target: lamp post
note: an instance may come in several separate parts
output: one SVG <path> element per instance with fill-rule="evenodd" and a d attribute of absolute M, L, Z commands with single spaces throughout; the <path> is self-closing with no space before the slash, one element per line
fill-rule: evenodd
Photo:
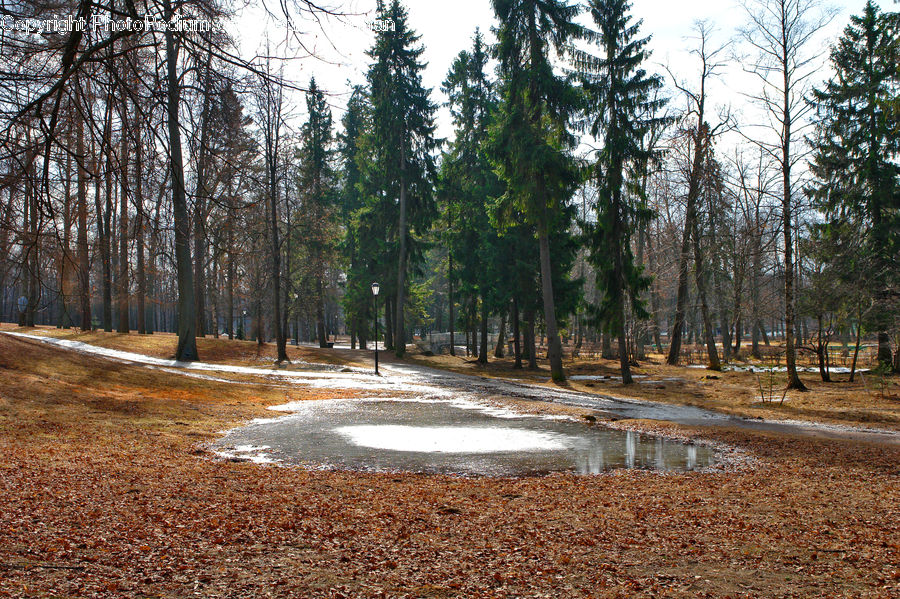
<path fill-rule="evenodd" d="M 373 282 L 371 286 L 374 300 L 374 328 L 375 336 L 374 334 L 375 354 L 375 373 L 379 375 L 378 358 L 378 325 L 377 302 L 377 297 L 381 288 L 377 282 Z"/>

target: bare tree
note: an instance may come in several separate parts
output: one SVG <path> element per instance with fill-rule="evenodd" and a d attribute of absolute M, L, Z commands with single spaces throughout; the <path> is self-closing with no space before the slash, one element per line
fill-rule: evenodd
<path fill-rule="evenodd" d="M 691 52 L 700 60 L 700 74 L 697 88 L 690 88 L 673 77 L 676 86 L 688 99 L 688 117 L 693 123 L 688 133 L 693 149 L 689 172 L 684 227 L 679 258 L 679 272 L 675 319 L 671 334 L 667 363 L 677 365 L 680 356 L 681 340 L 684 331 L 688 285 L 688 271 L 693 239 L 695 277 L 701 301 L 701 307 L 710 369 L 720 370 L 721 366 L 716 347 L 707 302 L 705 279 L 700 247 L 698 205 L 703 177 L 703 167 L 715 136 L 728 125 L 730 118 L 724 116 L 714 128 L 707 123 L 707 84 L 724 66 L 722 57 L 729 45 L 710 47 L 710 39 L 713 28 L 709 22 L 701 21 L 694 24 L 698 46 Z"/>
<path fill-rule="evenodd" d="M 835 12 L 821 9 L 821 0 L 746 0 L 743 6 L 749 22 L 741 32 L 741 37 L 752 51 L 750 61 L 742 61 L 746 70 L 757 77 L 761 86 L 760 93 L 748 94 L 764 111 L 767 120 L 758 126 L 769 138 L 762 135 L 749 137 L 778 163 L 782 176 L 782 222 L 784 265 L 785 347 L 789 389 L 806 390 L 797 373 L 795 341 L 795 278 L 793 224 L 795 205 L 793 198 L 797 181 L 793 168 L 805 157 L 805 152 L 796 150 L 802 144 L 807 114 L 813 109 L 805 100 L 809 86 L 809 80 L 819 67 L 821 52 L 813 48 L 816 36 L 833 18 Z"/>

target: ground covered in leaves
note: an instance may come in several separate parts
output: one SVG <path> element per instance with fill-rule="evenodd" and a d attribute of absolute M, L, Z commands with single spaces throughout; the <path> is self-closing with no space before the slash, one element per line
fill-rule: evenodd
<path fill-rule="evenodd" d="M 716 429 L 702 435 L 746 449 L 755 461 L 737 472 L 664 475 L 633 471 L 586 477 L 566 475 L 516 479 L 469 479 L 439 476 L 321 472 L 216 460 L 201 448 L 223 429 L 264 413 L 265 405 L 322 397 L 321 391 L 262 384 L 232 385 L 125 365 L 0 335 L 0 492 L 0 596 L 55 597 L 732 597 L 900 597 L 900 447 Z"/>

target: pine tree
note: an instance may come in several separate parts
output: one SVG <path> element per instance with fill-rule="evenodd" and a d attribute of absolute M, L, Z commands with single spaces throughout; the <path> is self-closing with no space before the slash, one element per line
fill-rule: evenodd
<path fill-rule="evenodd" d="M 340 208 L 342 221 L 346 227 L 341 248 L 346 265 L 347 282 L 342 299 L 342 303 L 351 335 L 351 345 L 355 348 L 357 340 L 361 349 L 366 348 L 368 326 L 370 322 L 372 301 L 370 287 L 374 270 L 371 263 L 371 256 L 362 251 L 359 224 L 356 215 L 365 205 L 362 190 L 362 172 L 357 160 L 363 160 L 359 147 L 359 141 L 369 127 L 369 119 L 366 93 L 363 87 L 355 86 L 348 102 L 346 111 L 342 119 L 343 131 L 339 136 L 339 153 L 343 176 Z"/>
<path fill-rule="evenodd" d="M 568 79 L 555 73 L 548 54 L 551 47 L 561 51 L 584 31 L 574 20 L 581 9 L 562 0 L 493 0 L 494 11 L 500 23 L 496 51 L 503 80 L 502 99 L 498 119 L 492 127 L 490 148 L 495 167 L 507 190 L 500 200 L 500 216 L 508 222 L 517 211 L 524 216 L 526 223 L 536 228 L 539 246 L 542 296 L 548 341 L 548 353 L 552 379 L 558 383 L 565 380 L 562 364 L 562 349 L 559 336 L 554 291 L 549 227 L 564 220 L 558 217 L 578 183 L 578 171 L 570 153 L 576 141 L 567 130 L 568 121 L 578 102 L 576 91 Z"/>
<path fill-rule="evenodd" d="M 453 284 L 459 282 L 458 293 L 481 303 L 481 348 L 479 352 L 479 363 L 487 362 L 486 328 L 488 315 L 500 309 L 505 296 L 497 283 L 501 277 L 498 268 L 503 257 L 496 229 L 491 224 L 489 216 L 490 201 L 502 193 L 502 186 L 483 151 L 487 137 L 488 127 L 496 109 L 496 101 L 485 71 L 487 59 L 480 32 L 476 32 L 472 52 L 462 51 L 455 60 L 442 87 L 449 99 L 448 105 L 456 128 L 456 137 L 441 164 L 440 191 L 445 198 L 447 229 L 446 236 L 450 263 L 455 265 L 450 275 Z"/>
<path fill-rule="evenodd" d="M 408 28 L 406 10 L 397 0 L 393 0 L 389 7 L 379 4 L 378 19 L 393 23 L 393 27 L 378 33 L 374 47 L 367 53 L 373 60 L 368 73 L 372 126 L 364 143 L 369 153 L 365 165 L 365 180 L 367 200 L 379 219 L 395 215 L 396 226 L 370 232 L 384 236 L 385 230 L 393 233 L 381 253 L 382 267 L 394 256 L 396 260 L 396 284 L 393 290 L 395 297 L 393 305 L 388 297 L 385 303 L 391 311 L 394 347 L 398 357 L 403 357 L 406 349 L 405 302 L 410 267 L 422 261 L 424 245 L 421 238 L 426 234 L 436 213 L 433 190 L 436 173 L 433 154 L 437 146 L 434 136 L 434 113 L 436 109 L 422 83 L 422 72 L 426 65 L 420 59 L 425 48 L 416 45 L 421 38 Z"/>
<path fill-rule="evenodd" d="M 871 326 L 878 330 L 878 359 L 882 364 L 891 365 L 890 339 L 887 330 L 896 314 L 900 281 L 898 255 L 900 247 L 900 166 L 896 163 L 900 150 L 900 139 L 897 135 L 900 119 L 891 106 L 897 99 L 897 88 L 900 78 L 897 66 L 900 55 L 897 39 L 900 16 L 896 13 L 881 13 L 875 4 L 869 0 L 861 16 L 853 16 L 830 57 L 836 74 L 823 87 L 812 95 L 821 120 L 814 139 L 815 151 L 810 169 L 817 179 L 810 191 L 817 204 L 826 214 L 834 232 L 845 230 L 847 224 L 853 224 L 866 259 L 855 264 L 866 264 L 876 306 L 871 313 Z"/>
<path fill-rule="evenodd" d="M 653 114 L 663 101 L 653 96 L 653 92 L 662 86 L 660 78 L 646 73 L 642 66 L 647 57 L 644 48 L 650 38 L 635 39 L 641 22 L 630 24 L 630 3 L 626 0 L 591 0 L 588 10 L 599 29 L 598 39 L 602 52 L 600 57 L 578 54 L 576 60 L 582 75 L 591 135 L 602 138 L 603 145 L 592 168 L 598 189 L 597 222 L 586 224 L 585 234 L 590 250 L 589 260 L 597 270 L 597 284 L 603 295 L 602 303 L 592 311 L 606 329 L 618 336 L 620 366 L 624 384 L 632 383 L 625 332 L 626 312 L 629 306 L 639 320 L 648 317 L 640 295 L 651 283 L 635 262 L 631 246 L 631 236 L 637 220 L 648 211 L 643 199 L 634 193 L 628 194 L 628 171 L 648 160 L 649 154 L 642 141 L 655 119 L 646 115 Z M 639 181 L 631 181 L 633 190 Z"/>
<path fill-rule="evenodd" d="M 333 166 L 333 137 L 331 112 L 327 105 L 323 91 L 319 89 L 313 77 L 306 95 L 308 118 L 301 131 L 300 166 L 299 184 L 302 201 L 303 218 L 300 226 L 303 230 L 302 243 L 313 269 L 312 278 L 314 289 L 317 337 L 321 348 L 326 346 L 325 311 L 325 289 L 329 272 L 336 264 L 339 234 L 336 219 L 336 177 Z"/>

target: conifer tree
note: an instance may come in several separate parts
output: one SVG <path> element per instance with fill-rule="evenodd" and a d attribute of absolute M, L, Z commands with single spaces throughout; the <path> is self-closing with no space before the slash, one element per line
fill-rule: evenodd
<path fill-rule="evenodd" d="M 585 236 L 590 249 L 589 261 L 597 268 L 597 285 L 603 292 L 601 304 L 593 310 L 598 320 L 618 338 L 620 365 L 624 384 L 632 383 L 625 332 L 626 312 L 629 306 L 639 320 L 647 317 L 640 295 L 650 284 L 635 261 L 631 246 L 631 235 L 638 217 L 648 210 L 642 198 L 628 193 L 629 171 L 649 158 L 642 140 L 653 120 L 650 116 L 663 101 L 652 93 L 662 85 L 657 76 L 647 74 L 642 65 L 648 56 L 644 49 L 650 38 L 635 39 L 641 22 L 632 24 L 629 12 L 631 5 L 627 0 L 590 0 L 589 11 L 598 29 L 598 42 L 602 52 L 599 57 L 577 54 L 578 63 L 582 76 L 591 134 L 604 140 L 592 169 L 598 189 L 597 223 L 586 223 Z"/>
<path fill-rule="evenodd" d="M 500 195 L 502 187 L 483 150 L 487 137 L 489 123 L 496 110 L 496 100 L 486 74 L 487 57 L 480 32 L 476 32 L 472 50 L 461 52 L 455 60 L 443 85 L 444 92 L 448 95 L 450 111 L 456 128 L 456 137 L 442 163 L 440 189 L 446 199 L 447 241 L 451 263 L 456 265 L 450 275 L 452 282 L 460 282 L 457 292 L 481 302 L 481 347 L 479 351 L 479 363 L 487 362 L 486 330 L 488 314 L 497 310 L 505 297 L 497 282 L 502 278 L 497 269 L 498 263 L 503 257 L 497 232 L 490 223 L 489 212 L 491 200 Z"/>
<path fill-rule="evenodd" d="M 436 148 L 434 117 L 435 107 L 422 83 L 422 72 L 426 64 L 420 61 L 424 48 L 418 44 L 420 37 L 408 28 L 406 10 L 398 0 L 393 0 L 389 6 L 379 3 L 378 19 L 394 25 L 378 32 L 375 44 L 368 54 L 373 61 L 367 75 L 369 85 L 372 125 L 364 144 L 369 152 L 364 165 L 367 202 L 379 220 L 396 223 L 373 233 L 382 235 L 389 230 L 390 237 L 381 254 L 381 268 L 394 261 L 395 286 L 385 290 L 394 294 L 393 304 L 387 297 L 385 304 L 391 312 L 394 345 L 397 356 L 402 358 L 406 349 L 405 306 L 409 269 L 423 260 L 423 237 L 427 232 L 436 213 L 433 191 L 436 171 L 433 154 Z"/>
<path fill-rule="evenodd" d="M 578 184 L 578 171 L 570 153 L 576 141 L 567 129 L 568 121 L 578 102 L 577 93 L 567 78 L 553 72 L 549 50 L 563 51 L 571 41 L 585 32 L 574 20 L 581 9 L 562 0 L 494 0 L 493 7 L 500 24 L 497 30 L 498 43 L 496 48 L 503 84 L 501 106 L 497 121 L 492 127 L 490 147 L 495 168 L 506 187 L 498 213 L 507 223 L 516 212 L 521 213 L 528 225 L 535 226 L 539 243 L 542 298 L 552 379 L 557 382 L 565 381 L 554 294 L 550 236 L 550 225 L 564 221 L 558 217 Z"/>
<path fill-rule="evenodd" d="M 314 288 L 317 338 L 321 347 L 326 347 L 325 310 L 325 289 L 329 272 L 336 264 L 338 235 L 336 219 L 336 177 L 333 166 L 333 137 L 331 112 L 327 105 L 323 91 L 319 89 L 313 77 L 306 95 L 308 118 L 301 131 L 300 178 L 299 184 L 303 202 L 302 239 L 313 270 L 312 277 Z"/>
<path fill-rule="evenodd" d="M 875 4 L 869 0 L 861 16 L 853 16 L 830 57 L 836 74 L 812 96 L 820 119 L 815 138 L 815 153 L 810 167 L 817 181 L 810 189 L 813 198 L 829 219 L 832 235 L 846 234 L 848 224 L 856 231 L 856 244 L 860 241 L 865 259 L 853 262 L 855 269 L 865 265 L 876 305 L 871 312 L 871 326 L 878 331 L 878 361 L 889 366 L 892 361 L 888 329 L 896 315 L 900 282 L 898 255 L 900 247 L 900 169 L 898 165 L 900 116 L 890 106 L 896 102 L 900 73 L 897 66 L 900 53 L 897 41 L 899 18 L 897 13 L 881 13 Z"/>
<path fill-rule="evenodd" d="M 372 301 L 370 288 L 372 273 L 371 256 L 361 250 L 360 228 L 356 213 L 364 207 L 362 191 L 362 171 L 357 161 L 362 159 L 358 143 L 369 126 L 369 117 L 365 89 L 360 86 L 355 86 L 348 101 L 347 108 L 342 119 L 343 131 L 339 136 L 339 156 L 342 172 L 342 186 L 340 208 L 342 221 L 346 226 L 341 248 L 346 267 L 347 280 L 342 302 L 351 336 L 351 345 L 354 349 L 358 340 L 361 350 L 366 348 L 368 326 L 370 322 Z"/>

